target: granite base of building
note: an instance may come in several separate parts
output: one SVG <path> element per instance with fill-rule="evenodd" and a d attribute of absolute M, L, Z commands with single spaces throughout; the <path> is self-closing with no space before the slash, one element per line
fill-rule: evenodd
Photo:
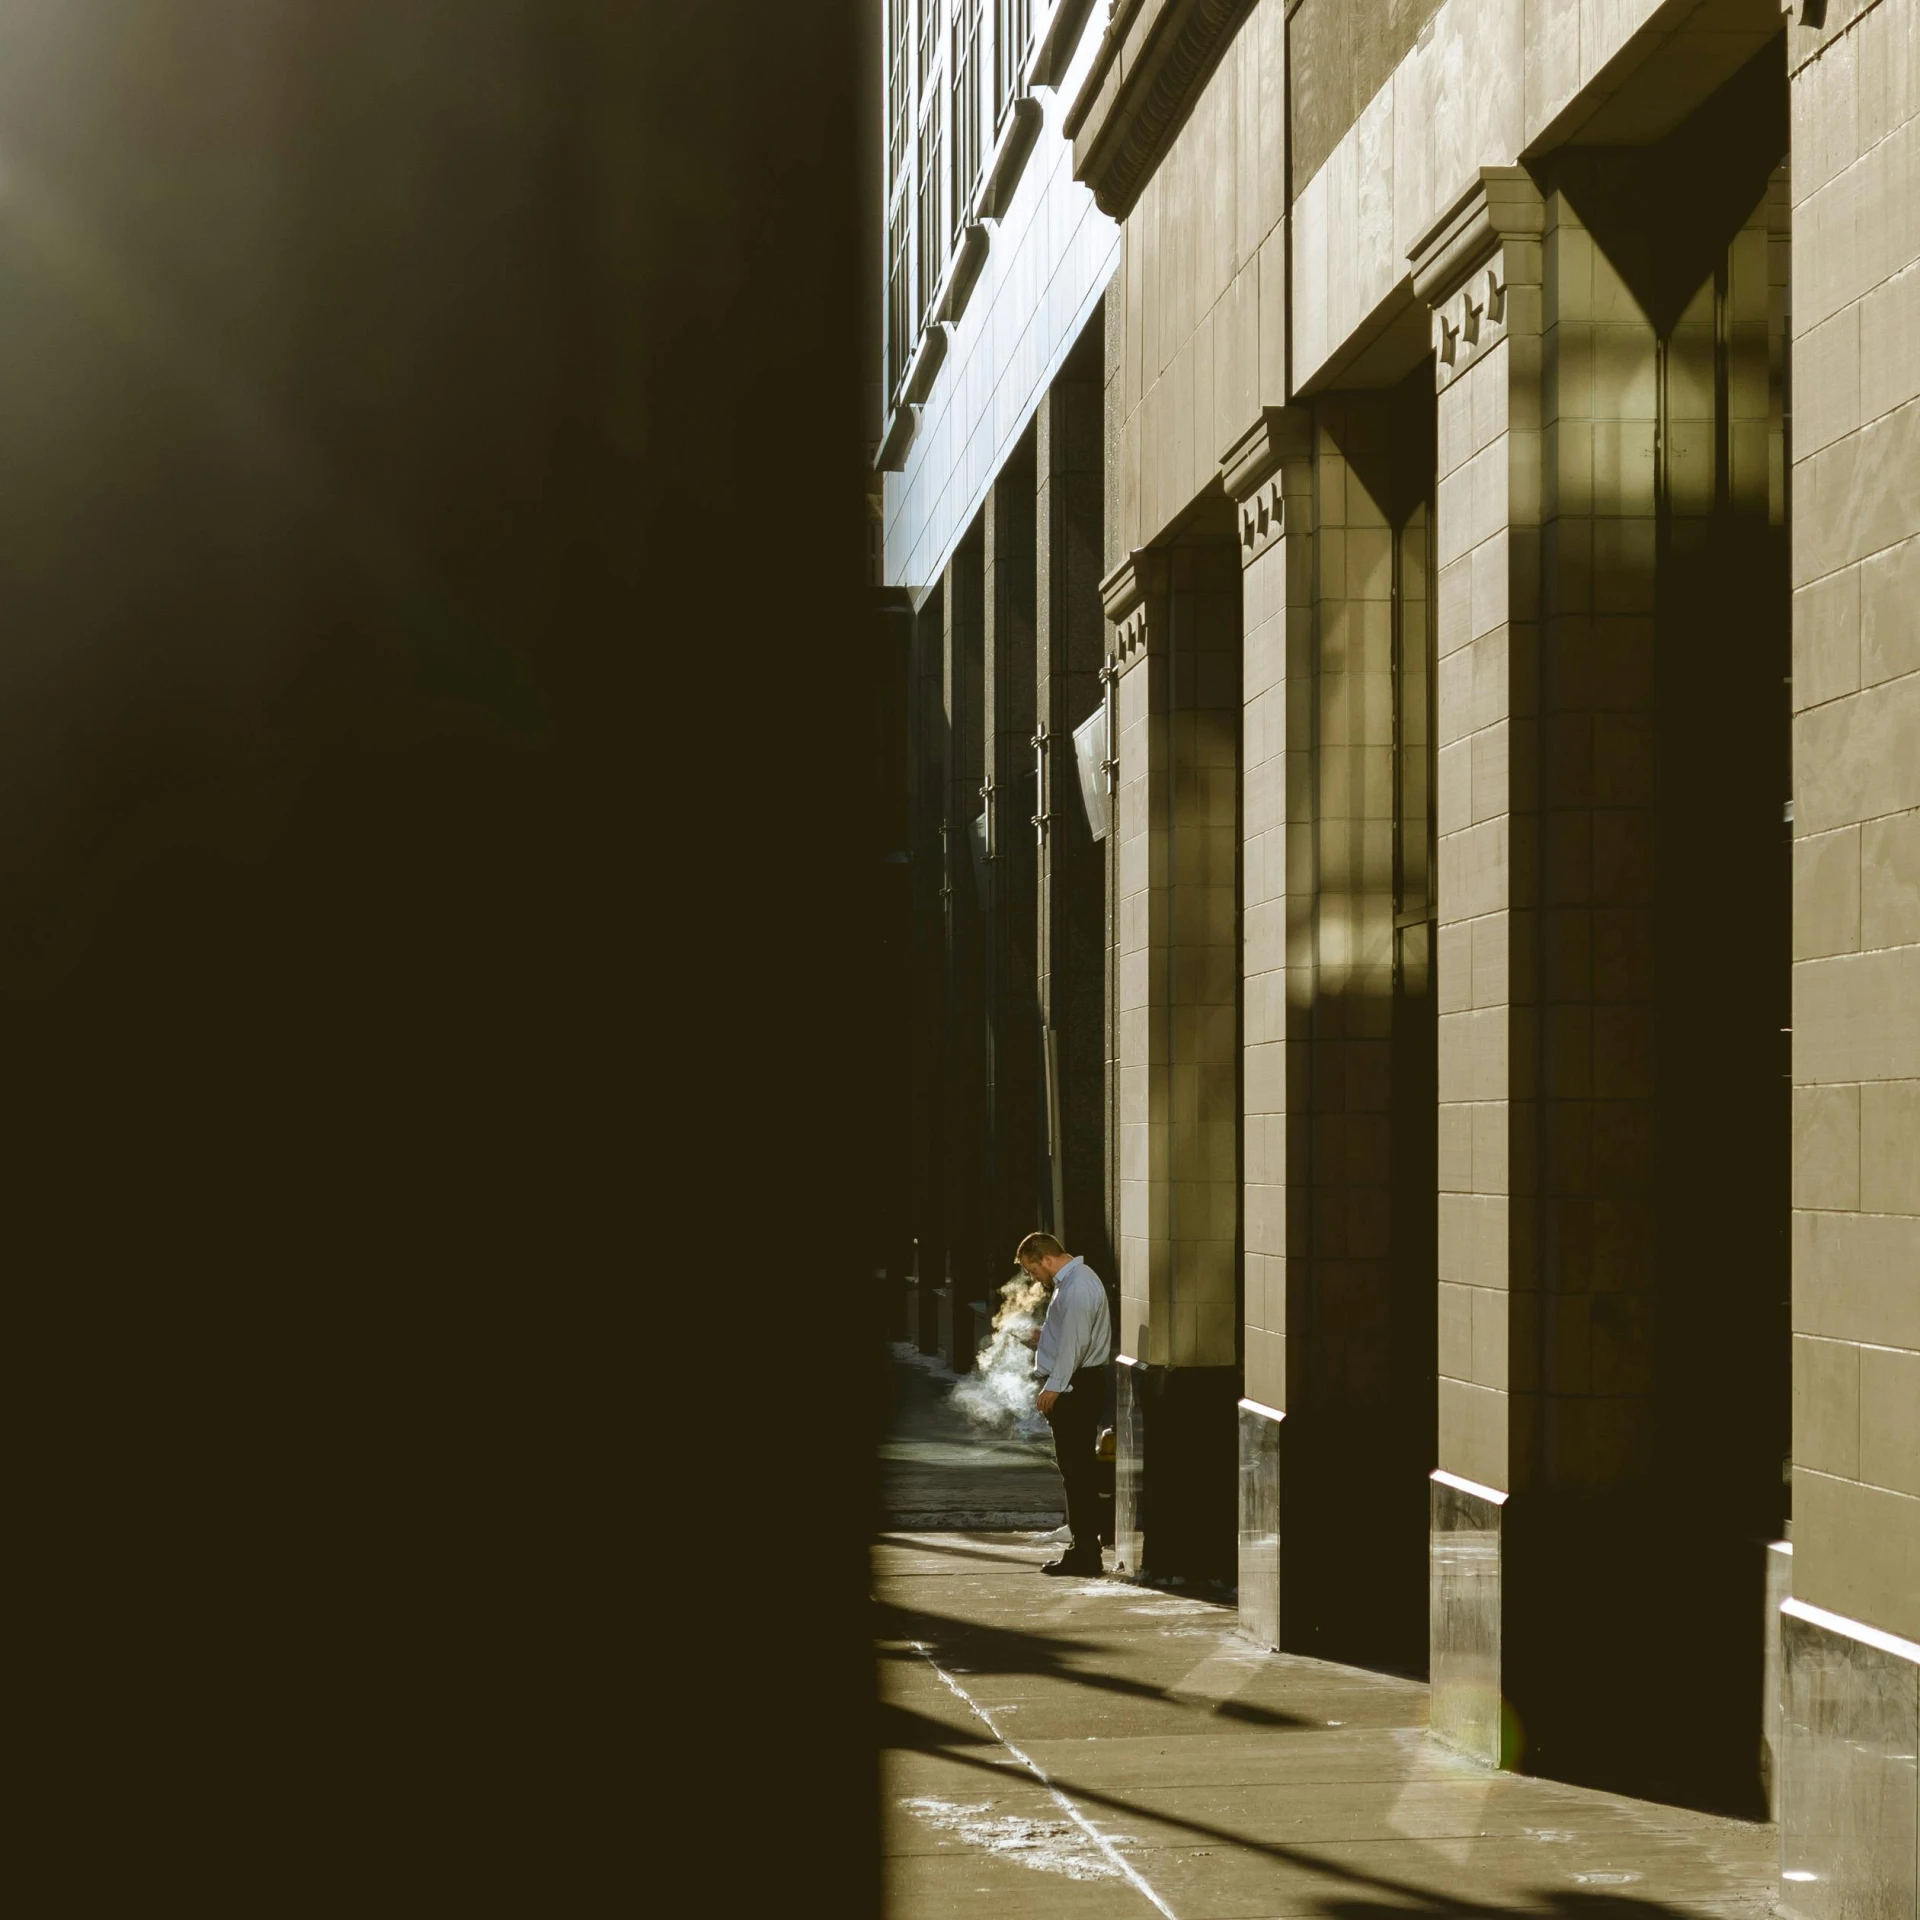
<path fill-rule="evenodd" d="M 1739 1818 L 1767 1818 L 1767 1603 L 1775 1555 L 1694 1489 L 1641 1482 L 1628 1489 L 1510 1495 L 1443 1472 L 1430 1476 L 1430 1724 L 1436 1738 L 1484 1763 Z"/>
<path fill-rule="evenodd" d="M 1920 1909 L 1920 1647 L 1789 1598 L 1781 1609 L 1782 1694 L 1779 1805 L 1782 1868 L 1779 1910 L 1797 1920 L 1916 1920 Z"/>
<path fill-rule="evenodd" d="M 1113 1539 L 1116 1571 L 1137 1575 L 1141 1569 L 1143 1556 L 1142 1495 L 1142 1467 L 1144 1452 L 1144 1419 L 1139 1381 L 1143 1364 L 1128 1356 L 1116 1354 L 1113 1375 L 1115 1449 Z"/>
<path fill-rule="evenodd" d="M 1280 1517 L 1282 1450 L 1284 1413 L 1244 1397 L 1239 1403 L 1239 1516 L 1237 1598 L 1240 1630 L 1245 1637 L 1273 1652 L 1280 1649 Z"/>
<path fill-rule="evenodd" d="M 1430 1728 L 1446 1744 L 1490 1766 L 1510 1765 L 1515 1758 L 1503 1697 L 1503 1607 L 1504 1493 L 1442 1472 L 1431 1474 L 1430 1647 Z"/>
<path fill-rule="evenodd" d="M 1767 1798 L 1768 1818 L 1777 1823 L 1780 1817 L 1781 1713 L 1785 1692 L 1783 1637 L 1783 1607 L 1792 1590 L 1792 1547 L 1789 1541 L 1777 1541 L 1768 1547 L 1764 1627 L 1764 1660 L 1762 1698 L 1762 1746 L 1761 1769 Z"/>
<path fill-rule="evenodd" d="M 1238 1368 L 1159 1368 L 1119 1355 L 1114 1369 L 1116 1466 L 1115 1569 L 1145 1581 L 1203 1585 L 1230 1591 L 1237 1575 L 1236 1487 Z"/>

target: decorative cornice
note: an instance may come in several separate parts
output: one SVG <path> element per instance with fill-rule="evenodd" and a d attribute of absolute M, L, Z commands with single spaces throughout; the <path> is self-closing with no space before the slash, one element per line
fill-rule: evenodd
<path fill-rule="evenodd" d="M 1883 0 L 1782 0 L 1782 13 L 1787 16 L 1787 68 L 1790 77 L 1798 72 L 1804 65 L 1821 54 L 1831 42 L 1851 29 Z"/>
<path fill-rule="evenodd" d="M 1312 450 L 1311 416 L 1305 408 L 1271 406 L 1219 456 L 1223 489 L 1237 507 L 1242 565 L 1252 562 L 1285 530 L 1287 514 L 1284 469 L 1288 463 L 1309 460 Z"/>
<path fill-rule="evenodd" d="M 1028 70 L 1029 84 L 1058 87 L 1065 78 L 1079 44 L 1093 0 L 1058 0 L 1053 15 L 1037 45 Z"/>
<path fill-rule="evenodd" d="M 1128 33 L 1146 0 L 1108 0 L 1108 17 L 1089 72 L 1079 93 L 1070 104 L 1063 121 L 1063 130 L 1069 139 L 1076 139 L 1099 99 L 1101 90 L 1111 81 L 1116 87 L 1119 81 L 1114 69 Z"/>
<path fill-rule="evenodd" d="M 1221 453 L 1219 461 L 1222 484 L 1229 498 L 1246 500 L 1288 460 L 1309 458 L 1312 451 L 1311 415 L 1305 407 L 1268 406 L 1262 409 L 1260 416 Z"/>
<path fill-rule="evenodd" d="M 1116 678 L 1149 652 L 1153 639 L 1165 625 L 1161 616 L 1168 576 L 1168 564 L 1165 552 L 1137 549 L 1099 584 L 1103 608 L 1115 631 L 1109 657 Z"/>
<path fill-rule="evenodd" d="M 1123 220 L 1171 143 L 1224 48 L 1252 9 L 1255 0 L 1118 0 L 1087 79 L 1066 117 L 1065 130 L 1074 142 L 1074 176 L 1089 186 L 1102 212 Z"/>
<path fill-rule="evenodd" d="M 886 431 L 873 463 L 875 472 L 898 472 L 904 469 L 907 452 L 915 435 L 922 410 L 921 405 L 903 402 L 894 409 L 889 419 Z"/>
<path fill-rule="evenodd" d="M 1166 558 L 1163 553 L 1150 549 L 1136 549 L 1099 583 L 1099 591 L 1108 622 L 1119 623 L 1147 597 L 1164 589 L 1166 575 Z"/>
<path fill-rule="evenodd" d="M 1482 168 L 1474 184 L 1408 252 L 1415 295 L 1430 307 L 1438 308 L 1466 284 L 1471 275 L 1509 239 L 1538 237 L 1544 231 L 1544 204 L 1537 186 L 1524 168 Z"/>

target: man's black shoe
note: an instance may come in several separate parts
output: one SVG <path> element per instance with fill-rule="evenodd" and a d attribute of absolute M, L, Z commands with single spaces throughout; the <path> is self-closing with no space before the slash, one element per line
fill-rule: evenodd
<path fill-rule="evenodd" d="M 1070 1552 L 1054 1562 L 1044 1564 L 1041 1570 L 1045 1575 L 1056 1576 L 1098 1577 L 1105 1571 L 1100 1556 L 1077 1556 Z"/>

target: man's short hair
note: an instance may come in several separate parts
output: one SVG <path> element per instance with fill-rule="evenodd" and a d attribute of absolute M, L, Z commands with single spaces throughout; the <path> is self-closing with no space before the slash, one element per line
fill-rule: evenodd
<path fill-rule="evenodd" d="M 1016 1250 L 1016 1261 L 1024 1261 L 1030 1259 L 1038 1260 L 1046 1257 L 1065 1254 L 1066 1249 L 1057 1237 L 1047 1231 L 1034 1231 L 1025 1236 Z"/>

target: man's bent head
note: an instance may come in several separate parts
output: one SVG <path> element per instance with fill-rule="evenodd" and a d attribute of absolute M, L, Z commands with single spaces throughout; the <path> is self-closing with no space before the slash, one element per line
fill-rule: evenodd
<path fill-rule="evenodd" d="M 1060 1240 L 1052 1234 L 1044 1231 L 1035 1231 L 1025 1236 L 1016 1249 L 1016 1260 L 1030 1278 L 1052 1280 L 1071 1258 Z"/>

